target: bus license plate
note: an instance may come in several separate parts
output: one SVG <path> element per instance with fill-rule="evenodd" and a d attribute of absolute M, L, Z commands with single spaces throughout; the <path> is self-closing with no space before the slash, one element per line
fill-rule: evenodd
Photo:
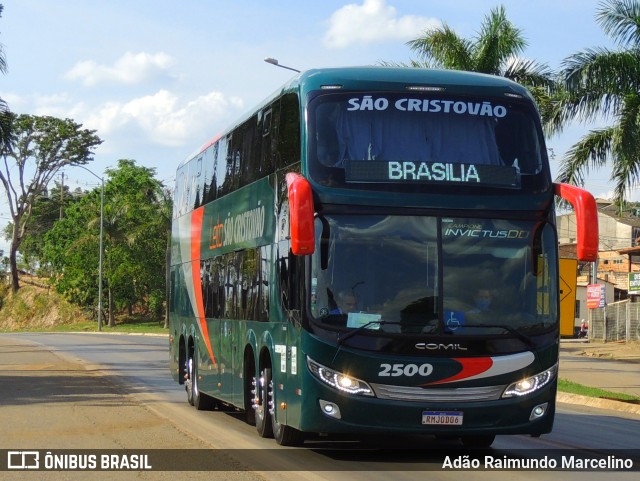
<path fill-rule="evenodd" d="M 422 425 L 463 425 L 463 412 L 439 411 L 423 411 L 422 416 Z"/>

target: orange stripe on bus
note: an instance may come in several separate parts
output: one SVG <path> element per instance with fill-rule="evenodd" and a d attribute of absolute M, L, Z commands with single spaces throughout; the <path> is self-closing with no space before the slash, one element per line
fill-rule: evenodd
<path fill-rule="evenodd" d="M 203 219 L 204 217 L 204 207 L 200 207 L 192 212 L 191 231 L 191 252 L 192 274 L 193 286 L 197 312 L 201 333 L 213 364 L 215 364 L 215 359 L 208 332 L 208 328 L 206 322 L 202 293 L 202 285 L 200 272 L 201 240 Z"/>

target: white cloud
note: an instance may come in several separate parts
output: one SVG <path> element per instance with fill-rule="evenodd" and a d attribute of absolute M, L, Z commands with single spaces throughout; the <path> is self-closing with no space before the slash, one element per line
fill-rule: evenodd
<path fill-rule="evenodd" d="M 0 96 L 7 104 L 10 110 L 14 111 L 19 112 L 21 106 L 25 104 L 25 101 L 22 95 L 10 92 L 1 92 Z"/>
<path fill-rule="evenodd" d="M 0 96 L 8 105 L 10 111 L 16 114 L 26 114 L 47 116 L 47 115 L 59 117 L 63 118 L 70 117 L 71 99 L 66 93 L 48 95 L 36 94 L 22 95 L 11 92 L 1 92 Z"/>
<path fill-rule="evenodd" d="M 407 40 L 418 37 L 429 27 L 439 25 L 440 21 L 436 19 L 412 15 L 407 15 L 399 17 L 395 8 L 386 4 L 386 0 L 366 0 L 361 4 L 349 4 L 334 12 L 329 21 L 329 28 L 324 38 L 325 45 L 330 48 L 343 48 L 355 43 L 365 44 L 393 40 Z"/>
<path fill-rule="evenodd" d="M 243 107 L 242 100 L 234 97 L 227 98 L 221 92 L 212 92 L 186 102 L 167 90 L 161 90 L 153 95 L 138 98 L 125 102 L 113 102 L 105 103 L 84 119 L 83 125 L 87 128 L 96 129 L 99 136 L 105 138 L 123 135 L 130 136 L 132 131 L 140 131 L 149 142 L 172 147 L 184 145 L 189 142 L 198 142 L 214 134 L 212 129 L 229 118 Z"/>
<path fill-rule="evenodd" d="M 126 101 L 106 101 L 98 104 L 85 102 L 77 102 L 67 93 L 23 97 L 10 93 L 2 93 L 1 97 L 11 101 L 12 111 L 19 113 L 29 113 L 33 115 L 49 115 L 61 118 L 70 118 L 81 124 L 83 128 L 96 130 L 98 135 L 114 149 L 116 145 L 149 144 L 173 147 L 182 147 L 197 146 L 226 126 L 245 109 L 242 98 L 225 96 L 223 93 L 215 91 L 193 98 L 187 98 L 163 89 L 154 94 L 136 98 Z"/>
<path fill-rule="evenodd" d="M 173 64 L 173 59 L 168 55 L 162 52 L 151 54 L 143 52 L 137 53 L 127 52 L 111 66 L 98 64 L 91 60 L 79 62 L 69 71 L 65 74 L 65 78 L 74 81 L 79 81 L 86 86 L 93 86 L 100 83 L 111 83 L 132 85 L 140 83 L 166 71 Z"/>

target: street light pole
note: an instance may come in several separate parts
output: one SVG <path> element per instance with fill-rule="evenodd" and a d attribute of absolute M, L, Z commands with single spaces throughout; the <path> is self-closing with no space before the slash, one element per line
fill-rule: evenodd
<path fill-rule="evenodd" d="M 103 297 L 102 293 L 103 287 L 103 239 L 104 203 L 104 180 L 105 179 L 101 178 L 101 197 L 100 220 L 99 249 L 99 283 L 98 316 L 98 330 L 101 331 L 102 329 L 102 314 L 103 310 L 102 307 Z"/>
<path fill-rule="evenodd" d="M 264 59 L 265 62 L 281 68 L 287 69 L 296 72 L 300 73 L 300 70 L 294 68 L 279 64 L 279 63 L 278 59 L 268 57 Z"/>
<path fill-rule="evenodd" d="M 103 233 L 104 207 L 104 181 L 103 177 L 100 177 L 89 169 L 81 165 L 76 165 L 79 167 L 87 171 L 101 181 L 101 194 L 100 217 L 99 253 L 99 290 L 98 297 L 99 295 L 98 304 L 98 330 L 101 331 L 103 323 L 102 314 L 102 302 L 103 298 L 102 294 L 103 286 Z"/>

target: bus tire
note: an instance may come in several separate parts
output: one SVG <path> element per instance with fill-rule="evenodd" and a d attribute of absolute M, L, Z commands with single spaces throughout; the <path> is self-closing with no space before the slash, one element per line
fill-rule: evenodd
<path fill-rule="evenodd" d="M 495 440 L 495 435 L 471 435 L 467 436 L 462 436 L 461 438 L 462 442 L 465 447 L 474 448 L 487 448 L 491 446 Z"/>
<path fill-rule="evenodd" d="M 284 446 L 296 446 L 300 444 L 305 440 L 302 432 L 290 426 L 277 422 L 276 417 L 276 410 L 278 405 L 276 397 L 275 385 L 271 377 L 268 384 L 269 404 L 273 436 L 278 444 Z"/>
<path fill-rule="evenodd" d="M 194 406 L 198 410 L 213 410 L 216 405 L 215 399 L 201 392 L 200 392 L 198 384 L 197 363 L 196 363 L 195 354 L 189 357 L 187 368 L 187 379 L 185 386 L 187 393 L 187 399 L 190 405 Z"/>
<path fill-rule="evenodd" d="M 269 393 L 269 385 L 272 385 L 272 381 L 271 368 L 264 368 L 261 372 L 256 384 L 256 389 L 257 397 L 256 401 L 255 420 L 256 428 L 259 435 L 264 438 L 269 438 L 273 437 L 273 426 L 271 418 L 271 410 L 270 405 L 271 397 Z"/>
<path fill-rule="evenodd" d="M 302 432 L 290 426 L 285 425 L 275 422 L 275 416 L 272 416 L 273 422 L 273 429 L 274 437 L 276 441 L 279 445 L 286 446 L 297 446 L 303 443 L 304 440 L 304 436 Z"/>
<path fill-rule="evenodd" d="M 197 372 L 194 381 L 194 406 L 197 410 L 206 411 L 210 411 L 215 409 L 217 405 L 216 399 L 208 395 L 201 392 L 198 387 L 197 376 Z"/>
<path fill-rule="evenodd" d="M 186 371 L 185 388 L 187 395 L 187 400 L 190 405 L 194 406 L 194 385 L 193 387 L 194 371 L 195 369 L 193 356 L 189 356 L 186 361 Z"/>

